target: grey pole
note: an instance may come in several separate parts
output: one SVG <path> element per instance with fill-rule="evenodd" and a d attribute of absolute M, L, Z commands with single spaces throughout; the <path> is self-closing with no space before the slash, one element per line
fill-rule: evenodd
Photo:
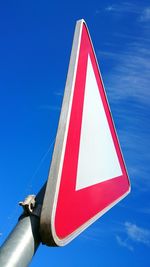
<path fill-rule="evenodd" d="M 28 216 L 27 217 L 23 217 L 18 223 L 3 245 L 0 250 L 0 266 L 3 267 L 27 267 L 40 243 L 40 240 L 38 234 L 39 219 L 33 216 L 32 217 Z"/>
<path fill-rule="evenodd" d="M 25 214 L 21 216 L 17 224 L 0 249 L 0 267 L 27 267 L 36 251 L 41 241 L 40 239 L 39 230 L 40 216 L 40 212 L 33 212 L 33 214 Z M 41 207 L 43 200 L 45 189 L 45 185 L 38 194 L 36 198 L 36 205 L 38 211 L 40 206 Z"/>

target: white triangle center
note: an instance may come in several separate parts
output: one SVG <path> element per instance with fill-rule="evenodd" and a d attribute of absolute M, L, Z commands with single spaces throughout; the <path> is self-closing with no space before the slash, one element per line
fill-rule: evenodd
<path fill-rule="evenodd" d="M 77 175 L 76 186 L 76 190 L 79 190 L 101 182 L 123 175 L 120 166 L 109 127 L 103 105 L 100 95 L 97 83 L 93 69 L 90 57 L 88 56 L 87 70 L 85 88 L 85 93 L 83 109 L 82 122 L 81 130 L 80 143 L 78 163 Z"/>

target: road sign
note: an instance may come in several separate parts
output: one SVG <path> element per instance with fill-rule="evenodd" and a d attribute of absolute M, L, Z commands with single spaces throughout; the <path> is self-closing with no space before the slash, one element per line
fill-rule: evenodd
<path fill-rule="evenodd" d="M 97 61 L 89 33 L 85 21 L 81 20 L 77 22 L 74 38 L 67 80 L 58 129 L 48 181 L 41 214 L 41 223 L 40 227 L 42 242 L 48 245 L 56 245 L 61 246 L 66 244 L 74 238 L 87 227 L 129 193 L 130 187 L 128 176 L 111 115 Z"/>

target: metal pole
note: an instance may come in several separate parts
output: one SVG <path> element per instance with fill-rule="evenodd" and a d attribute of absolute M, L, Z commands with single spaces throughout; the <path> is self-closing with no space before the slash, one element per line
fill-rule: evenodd
<path fill-rule="evenodd" d="M 39 212 L 38 216 L 33 214 L 27 215 L 22 215 L 19 220 L 16 226 L 6 240 L 0 249 L 0 267 L 27 267 L 36 251 L 41 241 L 40 239 L 39 230 L 40 214 Z M 45 189 L 45 185 L 40 191 L 37 196 L 36 199 L 36 206 L 38 207 L 42 205 Z"/>
<path fill-rule="evenodd" d="M 3 267 L 27 267 L 40 243 L 40 239 L 38 233 L 39 219 L 33 216 L 32 217 L 28 216 L 21 219 L 16 226 L 3 245 L 0 250 L 0 266 Z"/>

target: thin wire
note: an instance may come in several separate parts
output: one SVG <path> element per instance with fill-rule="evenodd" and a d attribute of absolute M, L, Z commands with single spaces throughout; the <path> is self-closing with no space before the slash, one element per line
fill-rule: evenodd
<path fill-rule="evenodd" d="M 55 141 L 55 137 L 52 142 L 50 144 L 47 151 L 46 151 L 38 165 L 35 170 L 33 174 L 28 183 L 26 191 L 25 190 L 26 194 L 27 194 L 32 187 L 33 186 L 33 182 L 36 176 L 43 164 L 46 158 L 51 150 L 52 147 Z"/>
<path fill-rule="evenodd" d="M 23 195 L 27 195 L 31 189 L 33 185 L 33 182 L 36 176 L 43 164 L 46 158 L 51 150 L 52 147 L 55 141 L 55 137 L 52 142 L 50 144 L 47 150 L 41 159 L 32 176 L 29 181 L 25 191 Z M 11 226 L 11 229 L 14 223 L 15 223 L 14 218 L 15 218 L 17 213 L 19 213 L 19 208 L 20 210 L 18 203 L 16 203 L 14 207 L 9 214 L 5 223 L 5 226 L 0 229 L 0 238 L 4 237 L 3 236 L 3 233 L 5 233 L 7 228 L 8 228 L 8 224 L 10 229 Z"/>

